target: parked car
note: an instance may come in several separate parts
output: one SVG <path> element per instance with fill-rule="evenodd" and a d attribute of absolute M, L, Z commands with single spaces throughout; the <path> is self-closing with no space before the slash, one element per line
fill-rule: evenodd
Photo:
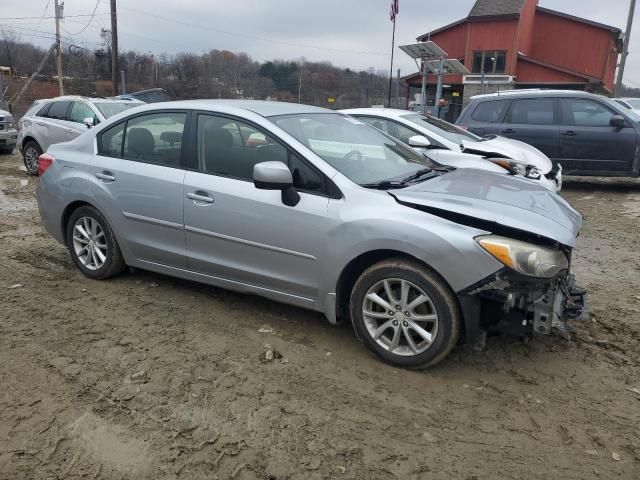
<path fill-rule="evenodd" d="M 14 120 L 12 115 L 10 112 L 0 109 L 0 154 L 10 154 L 12 153 L 17 141 L 17 131 L 14 126 Z"/>
<path fill-rule="evenodd" d="M 617 98 L 613 100 L 617 103 L 630 110 L 633 110 L 636 114 L 640 114 L 640 98 Z"/>
<path fill-rule="evenodd" d="M 445 121 L 434 117 L 397 109 L 386 109 L 362 108 L 342 110 L 342 112 L 357 118 L 371 125 L 422 152 L 428 153 L 429 157 L 442 164 L 462 168 L 478 168 L 504 174 L 519 175 L 537 182 L 552 191 L 561 191 L 562 175 L 561 168 L 554 168 L 550 159 L 540 151 L 524 143 L 502 137 L 482 138 Z"/>
<path fill-rule="evenodd" d="M 579 313 L 583 292 L 576 289 L 570 272 L 571 256 L 581 225 L 581 216 L 561 197 L 528 180 L 476 170 L 441 167 L 391 137 L 353 118 L 325 109 L 289 103 L 249 101 L 199 100 L 147 105 L 119 114 L 70 142 L 53 145 L 39 160 L 38 204 L 44 225 L 55 239 L 67 246 L 74 263 L 86 276 L 101 280 L 118 274 L 130 266 L 265 297 L 324 313 L 331 323 L 350 320 L 359 338 L 372 352 L 393 365 L 422 368 L 442 361 L 463 335 L 467 341 L 482 342 L 485 331 L 505 326 L 519 332 L 549 333 Z"/>
<path fill-rule="evenodd" d="M 175 100 L 175 98 L 162 88 L 152 88 L 131 93 L 123 94 L 113 98 L 120 99 L 125 99 L 138 100 L 147 103 L 166 102 Z"/>
<path fill-rule="evenodd" d="M 36 101 L 21 119 L 19 132 L 17 138 L 17 144 L 23 156 L 25 166 L 28 173 L 34 175 L 38 172 L 37 159 L 50 145 L 71 140 L 84 133 L 88 129 L 123 111 L 142 104 L 143 103 L 135 100 L 113 100 L 102 98 L 94 98 L 75 96 L 65 96 L 55 98 Z"/>
<path fill-rule="evenodd" d="M 608 176 L 638 176 L 640 172 L 640 151 L 638 142 L 640 134 L 640 115 L 605 97 L 578 91 L 532 90 L 513 91 L 472 97 L 456 124 L 480 136 L 496 134 L 528 143 L 545 153 L 554 163 L 563 166 L 564 174 Z"/>

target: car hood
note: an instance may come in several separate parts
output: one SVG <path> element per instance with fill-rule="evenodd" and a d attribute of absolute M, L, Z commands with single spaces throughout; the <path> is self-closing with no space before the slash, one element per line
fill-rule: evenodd
<path fill-rule="evenodd" d="M 479 220 L 491 231 L 491 224 L 518 230 L 550 239 L 573 248 L 582 224 L 582 216 L 558 195 L 534 183 L 520 178 L 472 169 L 460 169 L 400 190 L 389 191 L 400 202 L 423 207 L 437 215 L 441 212 L 448 212 Z"/>
<path fill-rule="evenodd" d="M 489 157 L 507 158 L 512 160 L 517 163 L 527 166 L 534 166 L 543 174 L 549 173 L 553 167 L 551 160 L 543 153 L 539 150 L 523 142 L 498 136 L 494 138 L 489 139 L 479 142 L 462 141 L 463 153 L 474 153 Z"/>

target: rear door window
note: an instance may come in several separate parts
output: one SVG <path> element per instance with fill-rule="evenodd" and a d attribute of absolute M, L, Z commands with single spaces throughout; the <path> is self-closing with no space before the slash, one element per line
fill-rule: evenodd
<path fill-rule="evenodd" d="M 179 168 L 182 148 L 182 141 L 187 114 L 180 112 L 161 112 L 134 117 L 127 121 L 123 151 L 125 160 L 127 159 Z"/>
<path fill-rule="evenodd" d="M 67 113 L 69 109 L 71 102 L 69 101 L 56 101 L 58 102 L 53 102 L 47 112 L 46 117 L 53 119 L 62 120 L 67 120 Z"/>
<path fill-rule="evenodd" d="M 510 110 L 504 123 L 517 124 L 540 125 L 554 125 L 554 99 L 522 99 L 520 100 L 513 100 Z"/>
<path fill-rule="evenodd" d="M 501 123 L 508 105 L 508 101 L 502 100 L 496 100 L 494 101 L 487 101 L 479 103 L 471 115 L 472 119 L 479 122 L 490 123 Z"/>

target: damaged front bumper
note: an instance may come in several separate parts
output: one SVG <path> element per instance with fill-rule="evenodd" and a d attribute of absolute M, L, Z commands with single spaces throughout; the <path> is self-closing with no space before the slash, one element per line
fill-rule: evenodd
<path fill-rule="evenodd" d="M 467 342 L 479 348 L 483 347 L 487 333 L 503 333 L 524 336 L 534 334 L 549 335 L 555 332 L 565 336 L 570 332 L 568 321 L 582 318 L 586 312 L 586 291 L 576 286 L 574 276 L 567 272 L 552 279 L 540 279 L 528 277 L 505 269 L 460 293 L 459 298 L 464 316 Z"/>

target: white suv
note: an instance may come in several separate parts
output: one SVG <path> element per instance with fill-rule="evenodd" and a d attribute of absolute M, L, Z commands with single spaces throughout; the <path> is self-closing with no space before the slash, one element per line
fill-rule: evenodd
<path fill-rule="evenodd" d="M 17 143 L 22 154 L 27 172 L 33 175 L 37 175 L 37 158 L 48 149 L 51 145 L 72 140 L 83 133 L 88 129 L 112 116 L 144 103 L 136 100 L 120 99 L 91 98 L 76 96 L 65 96 L 55 98 L 36 101 L 20 121 Z"/>

